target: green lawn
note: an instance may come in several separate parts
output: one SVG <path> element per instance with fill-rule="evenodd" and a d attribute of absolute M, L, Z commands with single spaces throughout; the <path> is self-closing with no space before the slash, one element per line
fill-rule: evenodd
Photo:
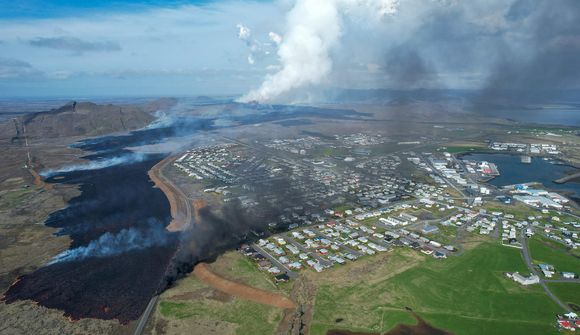
<path fill-rule="evenodd" d="M 28 188 L 21 188 L 0 192 L 0 209 L 8 209 L 28 201 L 31 196 L 37 191 L 37 187 L 30 187 Z"/>
<path fill-rule="evenodd" d="M 580 307 L 580 283 L 548 283 L 549 289 L 563 302 L 567 304 L 574 304 Z"/>
<path fill-rule="evenodd" d="M 447 152 L 453 154 L 457 153 L 461 153 L 473 151 L 481 152 L 484 151 L 489 151 L 488 147 L 482 146 L 449 146 L 447 147 L 442 147 L 438 149 L 437 150 L 441 152 Z"/>
<path fill-rule="evenodd" d="M 273 334 L 280 319 L 281 310 L 263 305 L 244 300 L 236 299 L 234 301 L 226 303 L 207 301 L 197 301 L 193 303 L 169 301 L 165 300 L 160 302 L 159 306 L 161 315 L 166 318 L 173 319 L 200 318 L 202 319 L 231 322 L 237 325 L 236 334 L 244 335 L 267 334 Z"/>
<path fill-rule="evenodd" d="M 412 319 L 404 310 L 404 306 L 409 306 L 427 321 L 440 328 L 446 329 L 456 334 L 553 334 L 553 315 L 561 311 L 558 306 L 550 300 L 539 286 L 524 288 L 507 279 L 503 273 L 509 271 L 528 272 L 519 250 L 500 246 L 496 243 L 484 243 L 459 257 L 453 257 L 446 260 L 427 258 L 417 266 L 385 280 L 374 282 L 367 282 L 362 278 L 357 284 L 347 287 L 340 287 L 328 285 L 320 287 L 316 299 L 316 306 L 311 334 L 324 334 L 327 329 L 340 328 L 371 332 L 387 331 L 399 322 L 414 323 Z M 335 323 L 336 318 L 344 318 L 343 322 Z"/>
<path fill-rule="evenodd" d="M 580 273 L 580 258 L 573 256 L 567 252 L 564 246 L 535 235 L 534 237 L 529 240 L 529 246 L 531 255 L 534 262 L 538 264 L 541 263 L 547 263 L 553 265 L 558 272 L 566 271 Z"/>

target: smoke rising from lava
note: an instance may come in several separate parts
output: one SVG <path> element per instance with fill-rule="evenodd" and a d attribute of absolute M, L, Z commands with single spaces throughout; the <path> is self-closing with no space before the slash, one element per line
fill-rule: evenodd
<path fill-rule="evenodd" d="M 116 156 L 108 158 L 96 160 L 85 163 L 76 164 L 68 165 L 58 169 L 52 169 L 43 171 L 40 173 L 43 177 L 47 178 L 58 174 L 67 172 L 78 171 L 97 170 L 113 166 L 120 165 L 124 165 L 143 161 L 147 159 L 147 155 L 143 153 L 137 152 L 132 152 L 125 154 Z"/>
<path fill-rule="evenodd" d="M 54 257 L 48 265 L 63 262 L 77 261 L 91 257 L 107 257 L 117 255 L 134 250 L 138 250 L 156 246 L 161 246 L 169 243 L 169 233 L 160 225 L 151 222 L 149 227 L 145 229 L 140 229 L 134 228 L 124 229 L 115 234 L 108 232 L 102 235 L 97 239 L 91 242 L 86 246 L 66 250 Z"/>

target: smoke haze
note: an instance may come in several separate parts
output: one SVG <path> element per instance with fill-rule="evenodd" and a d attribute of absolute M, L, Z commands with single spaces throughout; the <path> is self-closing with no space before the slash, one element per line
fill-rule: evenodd
<path fill-rule="evenodd" d="M 476 91 L 474 102 L 508 98 L 558 98 L 562 90 L 578 90 L 580 86 L 580 24 L 580 2 L 573 0 L 482 0 L 464 1 L 454 0 L 336 1 L 296 1 L 286 14 L 286 26 L 277 53 L 279 63 L 266 65 L 271 72 L 258 87 L 240 98 L 244 102 L 293 102 L 304 101 L 326 89 L 383 89 L 402 90 L 425 89 L 456 89 Z"/>

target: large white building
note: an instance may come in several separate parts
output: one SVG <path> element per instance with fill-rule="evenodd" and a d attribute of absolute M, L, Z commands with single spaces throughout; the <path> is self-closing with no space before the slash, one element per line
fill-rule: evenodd
<path fill-rule="evenodd" d="M 527 277 L 522 276 L 522 275 L 517 272 L 511 274 L 511 278 L 516 282 L 520 284 L 525 286 L 534 284 L 538 284 L 540 282 L 540 278 L 537 275 L 533 274 Z"/>

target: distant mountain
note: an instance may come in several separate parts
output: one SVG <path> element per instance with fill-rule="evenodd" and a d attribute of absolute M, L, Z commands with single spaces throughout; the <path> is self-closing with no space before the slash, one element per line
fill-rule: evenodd
<path fill-rule="evenodd" d="M 116 132 L 133 130 L 147 126 L 154 120 L 157 111 L 170 109 L 177 101 L 173 99 L 160 99 L 148 103 L 132 105 L 101 105 L 90 102 L 71 102 L 61 107 L 44 112 L 33 113 L 20 116 L 14 119 L 3 122 L 0 126 L 0 133 L 2 137 L 8 137 L 19 138 L 26 130 L 26 135 L 30 138 L 53 138 L 75 136 L 97 136 Z"/>

